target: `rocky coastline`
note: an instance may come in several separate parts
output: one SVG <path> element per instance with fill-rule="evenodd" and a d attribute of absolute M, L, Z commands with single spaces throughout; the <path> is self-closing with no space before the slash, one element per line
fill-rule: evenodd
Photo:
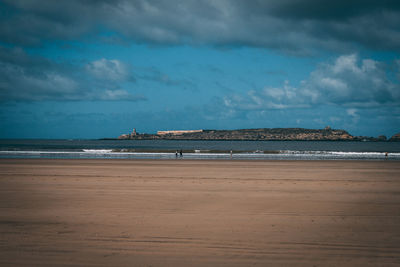
<path fill-rule="evenodd" d="M 388 140 L 391 141 L 396 141 L 400 142 L 400 133 L 398 133 L 394 135 Z"/>
<path fill-rule="evenodd" d="M 269 128 L 249 129 L 227 130 L 208 130 L 190 131 L 186 132 L 182 131 L 177 131 L 179 134 L 170 133 L 166 134 L 157 134 L 137 133 L 135 129 L 131 134 L 124 134 L 118 137 L 119 140 L 226 140 L 257 141 L 265 140 L 266 141 L 400 141 L 400 133 L 395 135 L 389 139 L 382 135 L 378 137 L 358 136 L 353 136 L 344 130 L 338 129 L 332 129 L 328 126 L 323 129 L 288 128 Z"/>

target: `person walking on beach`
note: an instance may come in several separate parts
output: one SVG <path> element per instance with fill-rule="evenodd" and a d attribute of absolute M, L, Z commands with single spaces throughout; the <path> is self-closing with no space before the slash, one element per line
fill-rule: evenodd
<path fill-rule="evenodd" d="M 180 152 L 180 156 L 182 159 L 183 155 L 183 152 L 181 148 Z"/>
<path fill-rule="evenodd" d="M 232 159 L 233 153 L 232 149 L 231 151 L 230 149 L 230 159 Z"/>
<path fill-rule="evenodd" d="M 177 149 L 175 153 L 176 159 L 178 158 L 178 151 Z"/>

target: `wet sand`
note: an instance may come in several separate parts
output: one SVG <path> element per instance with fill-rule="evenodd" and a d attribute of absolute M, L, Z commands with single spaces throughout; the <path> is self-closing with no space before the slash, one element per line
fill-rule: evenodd
<path fill-rule="evenodd" d="M 251 161 L 125 160 L 88 160 L 0 159 L 0 266 L 400 266 L 400 163 L 387 161 Z"/>

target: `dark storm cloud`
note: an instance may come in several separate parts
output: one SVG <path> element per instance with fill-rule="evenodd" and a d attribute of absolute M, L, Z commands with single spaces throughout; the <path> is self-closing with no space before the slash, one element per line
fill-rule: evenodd
<path fill-rule="evenodd" d="M 68 39 L 79 36 L 84 33 L 90 30 L 92 25 L 91 21 L 95 18 L 90 17 L 90 10 L 85 10 L 85 6 L 73 1 L 17 1 L 3 1 L 2 7 L 0 27 L 1 36 L 1 40 L 6 43 L 22 45 L 40 45 L 44 40 L 51 39 Z"/>
<path fill-rule="evenodd" d="M 106 101 L 121 100 L 133 101 L 144 100 L 144 97 L 133 95 L 120 87 L 118 82 L 125 81 L 129 81 L 129 75 L 123 71 L 123 63 L 115 60 L 108 64 L 110 62 L 104 59 L 99 61 L 101 64 L 91 63 L 91 69 L 86 72 L 90 75 L 81 75 L 85 71 L 79 67 L 64 63 L 55 63 L 44 58 L 31 56 L 25 53 L 22 49 L 16 48 L 8 48 L 0 47 L 0 101 L 30 101 L 53 100 L 69 100 L 73 101 L 86 100 L 102 100 Z M 105 67 L 102 65 L 107 65 L 108 75 L 104 78 L 108 79 L 106 84 L 103 76 L 101 81 L 95 74 L 101 74 Z M 93 75 L 89 72 L 94 71 Z"/>
<path fill-rule="evenodd" d="M 253 46 L 270 48 L 293 53 L 311 53 L 316 49 L 340 50 L 345 51 L 359 45 L 367 48 L 400 51 L 400 5 L 398 1 L 324 1 L 312 0 L 252 1 L 239 0 L 233 1 L 197 1 L 193 0 L 181 1 L 147 1 L 143 0 L 131 1 L 118 0 L 114 1 L 77 1 L 25 0 L 4 0 L 2 6 L 0 29 L 0 41 L 16 45 L 39 45 L 45 40 L 62 40 L 76 38 L 105 28 L 116 32 L 134 41 L 158 44 L 210 44 L 220 46 Z"/>
<path fill-rule="evenodd" d="M 332 1 L 310 0 L 282 0 L 280 1 L 275 1 L 275 3 L 271 3 L 267 1 L 248 1 L 247 5 L 252 5 L 251 10 L 269 10 L 269 14 L 276 16 L 280 16 L 295 19 L 307 19 L 330 20 L 345 20 L 357 16 L 383 11 L 400 10 L 400 5 L 398 1 L 394 0 L 384 0 L 380 1 L 372 0 L 342 0 Z"/>

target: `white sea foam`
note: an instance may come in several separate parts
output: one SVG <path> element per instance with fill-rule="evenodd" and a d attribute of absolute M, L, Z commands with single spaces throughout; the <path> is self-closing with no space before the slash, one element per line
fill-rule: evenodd
<path fill-rule="evenodd" d="M 279 152 L 281 153 L 279 154 L 316 154 L 320 155 L 323 154 L 332 155 L 355 156 L 359 155 L 362 156 L 385 156 L 387 152 L 360 152 L 332 151 L 296 151 L 284 150 Z M 387 154 L 389 155 L 396 156 L 400 156 L 400 153 L 394 152 L 390 153 Z"/>
<path fill-rule="evenodd" d="M 102 154 L 106 153 L 110 153 L 113 151 L 110 149 L 83 149 L 84 152 L 89 153 Z"/>

